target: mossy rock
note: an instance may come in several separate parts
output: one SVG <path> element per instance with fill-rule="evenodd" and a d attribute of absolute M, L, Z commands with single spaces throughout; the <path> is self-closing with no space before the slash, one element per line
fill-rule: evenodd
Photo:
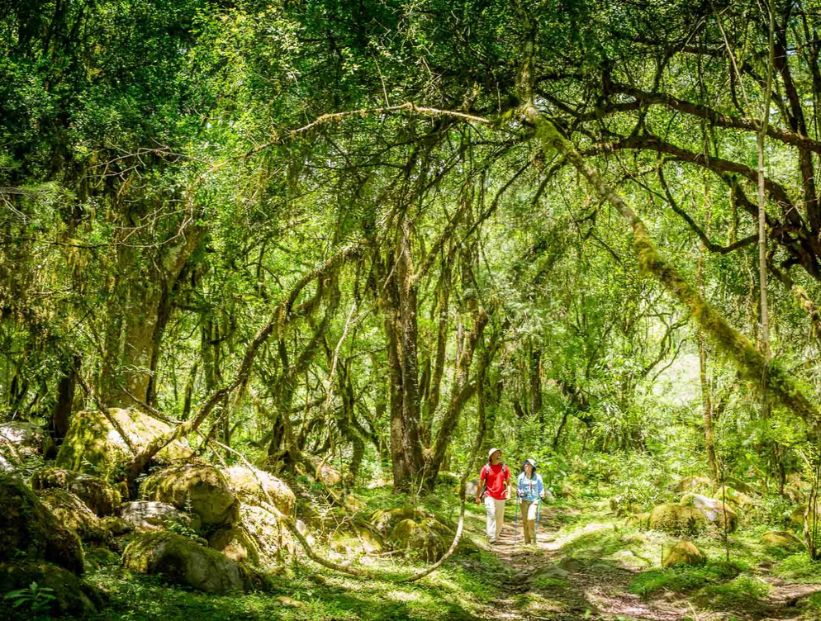
<path fill-rule="evenodd" d="M 114 426 L 104 414 L 98 411 L 84 411 L 75 413 L 72 417 L 69 429 L 57 455 L 56 462 L 58 466 L 71 470 L 100 476 L 108 480 L 117 476 L 131 459 L 132 455 L 127 443 L 117 430 L 117 426 L 127 435 L 131 445 L 138 451 L 144 448 L 153 440 L 172 431 L 170 426 L 136 410 L 112 408 L 107 413 L 118 424 Z M 193 457 L 193 452 L 185 441 L 174 441 L 160 451 L 154 461 L 160 464 Z"/>
<path fill-rule="evenodd" d="M 671 486 L 672 491 L 680 493 L 702 491 L 707 491 L 713 488 L 713 483 L 710 478 L 703 476 L 690 476 L 682 479 Z"/>
<path fill-rule="evenodd" d="M 680 506 L 690 507 L 694 508 L 703 514 L 708 523 L 721 531 L 726 527 L 729 532 L 734 532 L 738 525 L 738 517 L 735 512 L 719 500 L 698 494 L 685 494 L 680 501 Z"/>
<path fill-rule="evenodd" d="M 179 509 L 188 511 L 199 516 L 203 528 L 207 530 L 237 522 L 239 502 L 230 490 L 226 478 L 215 467 L 205 463 L 183 463 L 174 465 L 153 473 L 144 480 L 140 489 L 140 494 L 143 499 L 170 503 Z"/>
<path fill-rule="evenodd" d="M 248 504 L 263 505 L 271 499 L 276 507 L 286 515 L 291 515 L 294 509 L 295 501 L 295 495 L 289 486 L 282 480 L 263 470 L 245 466 L 232 466 L 222 471 L 228 483 L 229 488 L 234 495 L 241 501 Z"/>
<path fill-rule="evenodd" d="M 241 526 L 232 526 L 227 528 L 223 528 L 213 533 L 208 542 L 210 547 L 222 553 L 228 558 L 236 562 L 247 562 L 253 565 L 260 565 L 260 559 L 259 547 L 253 537 Z"/>
<path fill-rule="evenodd" d="M 642 529 L 650 528 L 649 527 L 651 512 L 641 512 L 631 516 L 627 516 L 627 524 Z"/>
<path fill-rule="evenodd" d="M 55 467 L 49 467 L 38 470 L 32 475 L 31 484 L 35 490 L 58 489 L 68 490 L 78 496 L 98 517 L 114 515 L 122 502 L 122 497 L 119 490 L 101 478 Z"/>
<path fill-rule="evenodd" d="M 305 454 L 307 464 L 310 468 L 309 474 L 319 482 L 328 487 L 334 487 L 340 485 L 343 480 L 341 473 L 335 468 L 324 460 L 315 456 Z"/>
<path fill-rule="evenodd" d="M 368 525 L 354 520 L 353 523 L 346 524 L 344 528 L 338 529 L 334 532 L 330 542 L 330 547 L 338 552 L 349 556 L 359 554 L 370 554 L 379 553 L 383 551 L 385 547 L 385 542 L 383 538 Z"/>
<path fill-rule="evenodd" d="M 76 534 L 81 540 L 95 542 L 105 542 L 108 538 L 107 532 L 102 527 L 98 518 L 85 504 L 79 497 L 68 491 L 61 489 L 49 489 L 39 492 L 40 500 L 62 524 Z"/>
<path fill-rule="evenodd" d="M 240 517 L 239 523 L 255 544 L 258 554 L 260 567 L 274 568 L 284 563 L 286 559 L 296 553 L 299 545 L 289 530 L 284 526 L 276 515 L 261 506 L 241 504 L 239 509 Z"/>
<path fill-rule="evenodd" d="M 658 530 L 674 534 L 697 534 L 704 531 L 708 528 L 709 523 L 704 514 L 694 507 L 670 503 L 666 503 L 655 507 L 650 514 L 648 524 L 651 529 Z"/>
<path fill-rule="evenodd" d="M 0 471 L 12 472 L 23 464 L 26 460 L 39 455 L 45 455 L 53 450 L 54 445 L 49 435 L 41 428 L 33 424 L 21 421 L 11 421 L 0 425 Z"/>
<path fill-rule="evenodd" d="M 0 594 L 18 590 L 29 590 L 31 584 L 36 583 L 39 589 L 49 589 L 43 592 L 54 598 L 42 602 L 43 612 L 55 617 L 81 618 L 96 614 L 106 605 L 106 597 L 103 593 L 69 571 L 51 563 L 30 561 L 21 563 L 0 563 Z M 17 613 L 11 609 L 8 603 L 4 603 L 5 609 L 0 616 L 4 619 L 34 619 L 33 611 L 22 605 Z"/>
<path fill-rule="evenodd" d="M 410 556 L 429 562 L 434 561 L 441 557 L 448 548 L 454 536 L 454 531 L 429 512 L 416 508 L 406 507 L 375 511 L 370 518 L 370 523 L 385 539 L 390 549 L 403 551 Z"/>
<path fill-rule="evenodd" d="M 192 515 L 179 510 L 171 504 L 154 501 L 131 501 L 123 504 L 120 509 L 120 517 L 135 530 L 142 531 L 152 531 L 168 529 L 175 523 L 194 530 L 199 530 L 201 525 L 198 516 Z"/>
<path fill-rule="evenodd" d="M 743 492 L 728 486 L 718 486 L 713 493 L 714 498 L 722 500 L 726 499 L 727 504 L 740 510 L 749 510 L 759 506 L 759 502 L 753 497 Z"/>
<path fill-rule="evenodd" d="M 807 508 L 806 506 L 801 505 L 793 509 L 789 516 L 789 523 L 800 528 L 804 526 L 804 519 Z M 816 522 L 821 524 L 821 506 L 816 508 Z"/>
<path fill-rule="evenodd" d="M 609 503 L 610 508 L 615 514 L 615 515 L 620 517 L 631 514 L 639 513 L 641 510 L 641 506 L 628 496 L 622 495 L 615 495 L 610 498 Z"/>
<path fill-rule="evenodd" d="M 49 561 L 77 574 L 83 574 L 84 564 L 82 548 L 78 537 L 61 523 L 21 480 L 13 476 L 0 474 L 0 555 L 0 559 L 22 558 L 36 561 L 43 560 Z"/>
<path fill-rule="evenodd" d="M 801 550 L 804 547 L 802 541 L 795 535 L 787 531 L 768 531 L 762 535 L 760 541 L 768 548 L 792 552 Z"/>
<path fill-rule="evenodd" d="M 259 579 L 255 573 L 248 568 L 231 560 L 218 551 L 201 545 L 186 537 L 168 532 L 156 532 L 137 535 L 126 548 L 123 554 L 123 566 L 138 573 L 161 576 L 170 583 L 189 586 L 197 590 L 214 594 L 238 593 L 252 590 L 259 585 Z"/>
<path fill-rule="evenodd" d="M 693 566 L 702 565 L 707 561 L 705 554 L 700 550 L 691 541 L 680 541 L 674 545 L 666 552 L 662 561 L 662 567 L 666 568 L 683 565 Z"/>
<path fill-rule="evenodd" d="M 118 537 L 129 533 L 134 530 L 134 526 L 130 523 L 122 518 L 117 516 L 107 516 L 100 519 L 100 527 L 107 533 L 109 537 Z"/>

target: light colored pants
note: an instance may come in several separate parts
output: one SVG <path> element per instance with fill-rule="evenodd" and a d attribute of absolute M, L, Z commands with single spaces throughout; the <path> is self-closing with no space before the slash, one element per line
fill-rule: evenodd
<path fill-rule="evenodd" d="M 521 509 L 525 544 L 532 543 L 536 543 L 536 520 L 539 501 L 535 501 L 521 500 Z"/>
<path fill-rule="evenodd" d="M 502 529 L 504 522 L 504 518 L 505 500 L 498 500 L 486 494 L 484 500 L 487 522 L 486 529 L 488 540 L 492 543 L 496 541 Z"/>

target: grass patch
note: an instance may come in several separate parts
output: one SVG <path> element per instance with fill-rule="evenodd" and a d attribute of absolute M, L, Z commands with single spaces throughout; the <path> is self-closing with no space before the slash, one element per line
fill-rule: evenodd
<path fill-rule="evenodd" d="M 741 575 L 726 583 L 706 586 L 699 594 L 697 599 L 701 602 L 707 604 L 711 607 L 721 609 L 731 609 L 735 610 L 749 608 L 769 593 L 770 586 L 761 580 L 745 575 Z"/>
<path fill-rule="evenodd" d="M 734 578 L 746 569 L 745 565 L 736 562 L 716 561 L 709 561 L 705 565 L 696 567 L 684 566 L 667 569 L 654 569 L 640 573 L 630 583 L 629 592 L 645 597 L 662 590 L 668 590 L 683 593 L 696 590 L 705 586 L 722 582 Z"/>
<path fill-rule="evenodd" d="M 806 552 L 800 552 L 788 556 L 774 566 L 774 574 L 785 579 L 805 583 L 821 583 L 821 562 L 811 560 Z"/>

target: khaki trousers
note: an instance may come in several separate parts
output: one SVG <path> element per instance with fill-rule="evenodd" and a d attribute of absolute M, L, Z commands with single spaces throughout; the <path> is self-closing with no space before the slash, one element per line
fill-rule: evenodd
<path fill-rule="evenodd" d="M 536 516 L 539 502 L 535 501 L 522 500 L 521 505 L 524 539 L 525 544 L 536 543 Z"/>

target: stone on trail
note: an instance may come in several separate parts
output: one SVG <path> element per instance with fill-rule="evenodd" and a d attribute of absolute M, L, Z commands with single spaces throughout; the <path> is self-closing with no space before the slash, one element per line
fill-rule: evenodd
<path fill-rule="evenodd" d="M 671 503 L 666 503 L 655 507 L 650 514 L 648 524 L 651 529 L 658 530 L 674 534 L 695 534 L 706 530 L 709 523 L 703 513 L 694 507 Z"/>
<path fill-rule="evenodd" d="M 207 593 L 218 594 L 237 593 L 251 590 L 259 586 L 259 580 L 255 573 L 246 567 L 231 560 L 218 551 L 204 546 L 184 536 L 169 532 L 141 533 L 127 546 L 123 554 L 123 566 L 138 573 L 161 576 L 171 583 L 185 585 Z"/>
<path fill-rule="evenodd" d="M 232 466 L 222 471 L 227 481 L 231 492 L 243 503 L 262 506 L 269 502 L 269 496 L 276 507 L 286 515 L 290 515 L 293 511 L 295 503 L 295 495 L 288 485 L 282 480 L 263 470 L 256 468 L 244 466 Z"/>
<path fill-rule="evenodd" d="M 37 471 L 32 475 L 31 484 L 35 490 L 64 489 L 76 495 L 99 517 L 114 515 L 122 501 L 122 497 L 119 490 L 101 478 L 64 469 L 52 467 L 47 467 Z"/>
<path fill-rule="evenodd" d="M 169 528 L 174 523 L 196 530 L 200 527 L 199 518 L 186 513 L 179 510 L 172 505 L 167 503 L 152 501 L 135 501 L 124 503 L 121 507 L 120 512 L 122 520 L 138 531 L 155 531 Z"/>
<path fill-rule="evenodd" d="M 662 567 L 667 568 L 679 565 L 700 565 L 705 563 L 707 559 L 703 552 L 696 547 L 691 541 L 680 541 L 667 551 L 662 561 Z"/>
<path fill-rule="evenodd" d="M 183 463 L 173 465 L 152 474 L 143 481 L 140 488 L 140 494 L 143 499 L 170 503 L 180 510 L 186 510 L 199 516 L 202 527 L 206 529 L 235 523 L 238 518 L 238 501 L 230 489 L 226 479 L 218 469 L 206 463 Z"/>
<path fill-rule="evenodd" d="M 115 427 L 104 414 L 98 411 L 84 411 L 75 413 L 72 417 L 69 429 L 57 455 L 56 461 L 58 466 L 72 470 L 101 476 L 108 479 L 112 474 L 116 474 L 129 463 L 133 456 L 126 442 L 117 430 L 117 426 L 126 434 L 131 445 L 138 451 L 146 447 L 152 440 L 173 430 L 171 426 L 136 410 L 112 408 L 107 413 L 117 424 Z M 154 459 L 158 463 L 168 463 L 174 460 L 189 459 L 194 453 L 185 441 L 174 441 L 160 451 Z"/>
<path fill-rule="evenodd" d="M 0 474 L 0 557 L 0 561 L 43 560 L 49 561 L 77 574 L 82 574 L 84 570 L 84 562 L 82 549 L 78 536 L 66 528 L 21 480 L 13 476 Z"/>

